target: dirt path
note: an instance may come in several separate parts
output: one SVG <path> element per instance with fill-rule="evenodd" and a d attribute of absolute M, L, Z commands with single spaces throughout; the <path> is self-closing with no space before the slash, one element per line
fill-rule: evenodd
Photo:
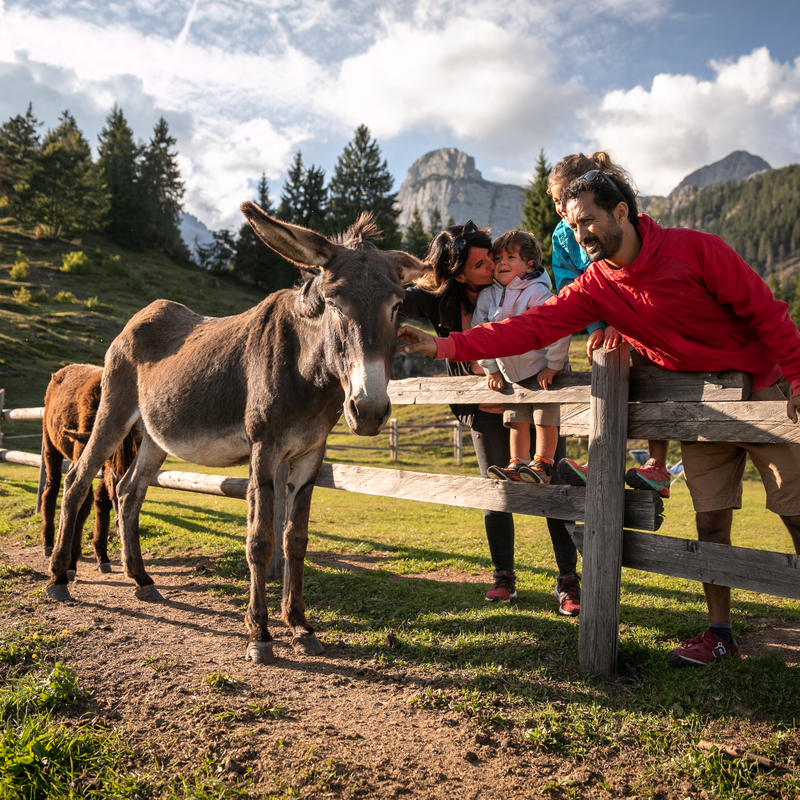
<path fill-rule="evenodd" d="M 74 603 L 54 604 L 41 598 L 48 565 L 39 547 L 4 545 L 0 556 L 6 564 L 32 567 L 39 573 L 19 582 L 16 592 L 20 605 L 3 611 L 2 627 L 37 619 L 45 621 L 51 631 L 68 631 L 66 660 L 78 670 L 82 683 L 94 695 L 75 712 L 113 730 L 120 730 L 133 746 L 193 767 L 211 758 L 228 780 L 236 781 L 238 773 L 248 768 L 266 792 L 304 785 L 304 797 L 386 797 L 403 796 L 466 798 L 531 796 L 536 787 L 574 770 L 574 763 L 538 755 L 526 748 L 520 732 L 485 735 L 459 712 L 438 708 L 434 713 L 409 700 L 437 685 L 419 671 L 387 672 L 372 661 L 357 660 L 339 642 L 322 640 L 326 648 L 323 657 L 300 657 L 288 647 L 289 632 L 278 622 L 271 629 L 278 643 L 274 665 L 257 667 L 245 660 L 243 614 L 226 600 L 211 595 L 187 566 L 148 566 L 166 601 L 152 605 L 135 600 L 131 584 L 115 563 L 115 573 L 102 575 L 84 558 L 79 565 L 77 582 L 70 585 Z M 233 685 L 214 691 L 207 678 L 215 673 L 233 680 Z M 586 783 L 594 772 L 585 762 L 573 778 Z"/>
<path fill-rule="evenodd" d="M 521 729 L 489 734 L 479 731 L 473 720 L 447 706 L 448 675 L 432 678 L 418 670 L 390 671 L 339 642 L 321 636 L 326 653 L 315 658 L 296 655 L 288 645 L 289 633 L 277 620 L 270 626 L 277 641 L 275 664 L 257 667 L 245 660 L 243 613 L 228 600 L 209 591 L 209 583 L 184 564 L 148 566 L 165 600 L 155 605 L 138 601 L 115 561 L 113 574 L 101 575 L 86 558 L 80 563 L 71 604 L 54 604 L 42 597 L 48 566 L 39 546 L 24 547 L 5 542 L 0 557 L 5 564 L 30 567 L 37 571 L 10 582 L 15 600 L 0 611 L 1 628 L 36 620 L 45 622 L 50 631 L 68 631 L 65 661 L 76 668 L 91 697 L 74 710 L 74 717 L 120 733 L 143 760 L 162 759 L 194 770 L 209 762 L 223 779 L 236 784 L 246 770 L 257 783 L 260 795 L 301 789 L 303 797 L 387 797 L 510 798 L 540 796 L 555 778 L 584 798 L 630 795 L 624 776 L 636 773 L 637 765 L 617 756 L 611 761 L 601 752 L 592 752 L 580 763 L 540 754 L 529 745 Z M 800 624 L 785 624 L 751 635 L 743 648 L 746 655 L 773 649 L 792 665 L 800 662 Z M 425 709 L 412 699 L 427 695 L 431 704 Z M 352 569 L 371 568 L 355 555 Z M 475 579 L 453 573 L 443 580 Z M 209 686 L 209 676 L 217 676 L 218 689 Z"/>

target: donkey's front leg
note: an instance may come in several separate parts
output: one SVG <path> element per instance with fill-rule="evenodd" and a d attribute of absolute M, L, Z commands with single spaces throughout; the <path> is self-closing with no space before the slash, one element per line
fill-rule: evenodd
<path fill-rule="evenodd" d="M 284 549 L 286 561 L 282 611 L 283 619 L 293 632 L 292 645 L 295 651 L 308 655 L 319 655 L 324 649 L 306 618 L 303 592 L 304 574 L 304 563 L 308 542 L 308 527 L 312 494 L 325 451 L 324 442 L 320 449 L 294 462 L 290 462 L 287 483 L 286 510 L 287 523 L 284 532 Z"/>
<path fill-rule="evenodd" d="M 266 574 L 274 546 L 274 507 L 276 459 L 276 454 L 261 443 L 255 443 L 251 453 L 251 471 L 247 491 L 248 506 L 246 555 L 250 573 L 250 600 L 245 619 L 248 634 L 247 657 L 255 663 L 270 663 L 273 659 L 273 638 L 268 630 L 268 614 L 266 604 Z"/>

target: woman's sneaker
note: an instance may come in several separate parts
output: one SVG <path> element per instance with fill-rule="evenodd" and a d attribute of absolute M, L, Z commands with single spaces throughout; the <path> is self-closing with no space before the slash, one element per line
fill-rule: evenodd
<path fill-rule="evenodd" d="M 580 579 L 578 575 L 568 575 L 559 579 L 554 590 L 554 594 L 559 603 L 558 612 L 565 616 L 575 616 L 579 615 L 580 609 Z"/>
<path fill-rule="evenodd" d="M 515 575 L 513 571 L 505 570 L 497 570 L 494 574 L 495 581 L 493 587 L 487 592 L 485 597 L 487 601 L 508 603 L 513 599 L 517 597 Z"/>
<path fill-rule="evenodd" d="M 635 489 L 657 491 L 663 498 L 669 498 L 670 492 L 671 474 L 655 458 L 649 458 L 643 466 L 628 470 L 625 476 L 626 484 Z"/>
<path fill-rule="evenodd" d="M 508 480 L 521 482 L 520 472 L 520 468 L 528 465 L 521 464 L 520 459 L 512 458 L 506 468 L 502 468 L 498 466 L 490 466 L 487 470 L 488 475 L 497 478 L 504 480 Z"/>
<path fill-rule="evenodd" d="M 586 486 L 588 464 L 580 465 L 572 459 L 564 458 L 558 462 L 557 468 L 559 476 L 569 485 L 574 486 Z"/>
<path fill-rule="evenodd" d="M 532 462 L 528 465 L 520 465 L 518 472 L 522 481 L 531 483 L 550 484 L 553 473 L 553 461 L 537 456 L 535 456 Z"/>

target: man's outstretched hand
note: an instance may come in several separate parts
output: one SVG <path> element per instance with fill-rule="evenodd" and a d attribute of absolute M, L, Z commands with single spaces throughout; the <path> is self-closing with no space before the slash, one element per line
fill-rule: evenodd
<path fill-rule="evenodd" d="M 435 359 L 437 350 L 435 338 L 429 334 L 413 327 L 408 326 L 404 326 L 398 329 L 397 336 L 398 343 L 403 342 L 407 342 L 407 344 L 398 344 L 397 352 L 402 352 L 409 353 L 420 352 Z"/>

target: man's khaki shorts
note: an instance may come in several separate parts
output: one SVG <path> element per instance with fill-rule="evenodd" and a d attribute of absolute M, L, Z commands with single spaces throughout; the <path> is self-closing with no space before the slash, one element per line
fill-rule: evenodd
<path fill-rule="evenodd" d="M 560 404 L 555 403 L 551 404 L 509 404 L 503 406 L 503 424 L 508 427 L 512 423 L 526 423 L 545 426 L 560 426 Z"/>
<path fill-rule="evenodd" d="M 766 490 L 768 510 L 783 516 L 800 516 L 800 444 L 771 444 L 712 442 L 683 442 L 682 447 L 683 467 L 695 512 L 706 512 L 727 509 L 740 509 L 742 505 L 742 478 L 748 453 L 759 473 Z M 784 379 L 751 395 L 749 401 L 784 401 L 792 397 L 791 385 Z"/>

